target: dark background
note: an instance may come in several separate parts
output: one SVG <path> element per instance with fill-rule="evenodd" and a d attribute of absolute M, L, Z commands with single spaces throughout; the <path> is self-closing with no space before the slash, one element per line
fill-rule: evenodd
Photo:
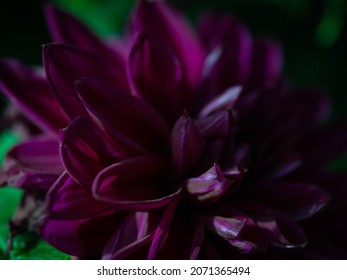
<path fill-rule="evenodd" d="M 327 90 L 331 94 L 333 101 L 332 119 L 339 119 L 347 117 L 347 87 L 346 83 L 347 43 L 347 1 L 342 0 L 202 0 L 174 0 L 170 2 L 185 14 L 193 23 L 197 22 L 199 15 L 208 11 L 230 12 L 238 17 L 241 22 L 245 23 L 254 34 L 268 35 L 278 40 L 284 49 L 285 61 L 285 73 L 292 84 L 316 87 Z M 42 11 L 42 7 L 45 1 L 1 1 L 0 8 L 0 56 L 7 56 L 14 57 L 28 64 L 41 64 L 41 45 L 50 42 L 50 37 L 46 28 Z M 130 10 L 135 0 L 56 0 L 51 1 L 75 14 L 97 32 L 102 35 L 107 35 L 116 33 L 120 34 Z"/>

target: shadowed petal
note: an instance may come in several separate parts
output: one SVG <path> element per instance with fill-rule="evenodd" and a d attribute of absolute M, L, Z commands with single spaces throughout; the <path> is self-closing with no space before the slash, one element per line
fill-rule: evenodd
<path fill-rule="evenodd" d="M 160 115 L 151 107 L 143 101 L 120 90 L 107 85 L 99 81 L 87 78 L 77 80 L 75 86 L 84 105 L 87 109 L 91 117 L 104 131 L 109 128 L 104 124 L 106 123 L 120 134 L 127 138 L 130 142 L 134 142 L 145 149 L 156 150 L 161 150 L 166 148 L 169 131 L 168 127 Z M 121 142 L 126 143 L 126 141 Z"/>
<path fill-rule="evenodd" d="M 172 160 L 178 176 L 181 176 L 188 172 L 189 170 L 200 157 L 203 151 L 206 146 L 205 142 L 198 128 L 192 119 L 185 113 L 177 120 L 177 121 L 171 133 L 170 139 L 171 147 Z"/>
<path fill-rule="evenodd" d="M 172 47 L 173 50 L 179 59 L 183 67 L 184 73 L 190 86 L 194 86 L 200 77 L 202 62 L 204 58 L 204 54 L 203 50 L 194 34 L 190 29 L 188 25 L 182 17 L 177 13 L 169 8 L 164 4 L 158 1 L 147 1 L 141 0 L 138 6 L 133 19 L 133 28 L 137 31 L 143 31 L 152 34 L 165 44 Z"/>
<path fill-rule="evenodd" d="M 256 188 L 250 194 L 265 202 L 295 220 L 300 220 L 308 218 L 314 215 L 322 209 L 330 200 L 329 194 L 325 191 L 315 186 L 303 183 L 292 183 L 270 182 Z"/>
<path fill-rule="evenodd" d="M 80 77 L 89 76 L 99 79 L 123 89 L 127 89 L 126 76 L 125 77 L 124 65 L 119 65 L 115 64 L 111 61 L 104 58 L 97 53 L 76 47 L 57 43 L 44 45 L 43 51 L 44 67 L 49 81 L 62 107 L 67 115 L 72 119 L 80 115 L 86 115 L 85 109 L 77 95 L 74 86 L 74 81 L 80 78 Z"/>
<path fill-rule="evenodd" d="M 112 158 L 110 154 L 107 150 L 104 141 L 96 132 L 89 120 L 85 117 L 79 117 L 72 122 L 61 134 L 60 152 L 63 164 L 66 170 L 72 178 L 82 185 L 90 185 L 98 173 L 113 160 L 113 163 L 117 158 Z"/>
<path fill-rule="evenodd" d="M 119 54 L 115 51 L 110 48 L 100 39 L 88 28 L 84 24 L 68 13 L 58 8 L 51 4 L 47 4 L 45 7 L 45 15 L 49 30 L 52 37 L 55 42 L 56 42 L 74 45 L 97 52 L 103 56 L 107 59 L 112 61 L 116 65 L 122 65 L 124 62 L 124 58 Z"/>
<path fill-rule="evenodd" d="M 54 135 L 55 135 L 58 129 L 65 127 L 67 121 L 44 77 L 39 75 L 29 68 L 12 59 L 4 59 L 0 61 L 0 90 L 12 101 L 37 125 L 42 129 Z"/>
<path fill-rule="evenodd" d="M 329 202 L 329 208 L 338 209 L 343 209 L 346 207 L 347 193 L 347 175 L 343 172 L 336 172 L 332 171 L 319 167 L 310 164 L 301 167 L 293 174 L 291 174 L 290 179 L 308 184 L 314 184 L 322 188 L 327 191 L 331 198 Z"/>
<path fill-rule="evenodd" d="M 17 145 L 8 152 L 7 157 L 7 165 L 11 167 L 15 166 L 19 170 L 23 170 L 41 173 L 42 174 L 59 174 L 63 171 L 63 167 L 60 160 L 59 155 L 59 146 L 58 142 L 54 139 L 43 136 L 38 136 L 25 141 Z"/>
<path fill-rule="evenodd" d="M 107 202 L 120 208 L 129 209 L 145 209 L 158 208 L 165 205 L 180 193 L 180 189 L 174 190 L 165 189 L 160 181 L 165 177 L 165 163 L 162 158 L 148 155 L 125 160 L 112 165 L 106 168 L 98 174 L 93 183 L 93 192 L 96 199 Z"/>
<path fill-rule="evenodd" d="M 203 118 L 199 118 L 196 122 L 196 124 L 204 138 L 204 139 L 208 140 L 212 140 L 216 139 L 225 138 L 228 134 L 233 117 L 230 111 L 222 111 Z"/>
<path fill-rule="evenodd" d="M 197 98 L 203 102 L 198 105 L 200 107 L 214 97 L 229 88 L 237 85 L 246 86 L 248 82 L 249 78 L 251 64 L 252 40 L 248 31 L 233 17 L 226 15 L 208 15 L 202 18 L 200 25 L 200 34 L 204 43 L 209 51 L 209 53 L 204 62 L 203 71 L 203 79 L 201 89 Z"/>
<path fill-rule="evenodd" d="M 89 217 L 84 219 L 72 220 L 61 220 L 48 217 L 46 220 L 42 230 L 42 236 L 48 243 L 65 253 L 84 259 L 100 259 L 102 255 L 102 251 L 107 242 L 111 237 L 113 233 L 122 223 L 122 214 L 115 212 L 105 213 L 98 216 Z"/>
<path fill-rule="evenodd" d="M 167 213 L 163 217 L 164 221 L 160 224 L 158 229 L 155 234 L 148 258 L 151 259 L 178 259 L 182 260 L 189 259 L 197 259 L 204 240 L 205 232 L 203 221 L 198 217 L 192 216 L 189 212 L 185 213 L 180 213 L 177 211 L 173 215 L 174 204 L 168 206 Z"/>
<path fill-rule="evenodd" d="M 255 221 L 258 227 L 262 229 L 269 239 L 271 244 L 277 247 L 284 248 L 297 248 L 303 247 L 307 244 L 307 240 L 304 232 L 302 228 L 296 223 L 284 215 L 274 210 L 269 207 L 259 203 L 253 202 L 246 202 L 242 201 L 237 203 L 241 209 L 251 216 Z"/>
<path fill-rule="evenodd" d="M 262 229 L 259 228 L 251 217 L 229 203 L 223 202 L 211 207 L 211 211 L 205 215 L 211 215 L 208 217 L 218 217 L 219 220 L 216 221 L 215 225 L 211 224 L 209 228 L 224 239 L 228 243 L 233 246 L 236 251 L 243 254 L 257 251 L 266 252 L 268 247 L 268 240 Z"/>
<path fill-rule="evenodd" d="M 160 222 L 153 237 L 153 240 L 151 244 L 150 248 L 148 252 L 147 259 L 155 259 L 158 253 L 162 247 L 168 235 L 172 220 L 175 213 L 177 204 L 179 200 L 179 196 L 178 196 L 169 202 L 165 209 Z"/>
<path fill-rule="evenodd" d="M 297 154 L 293 153 L 288 153 L 288 152 L 284 154 L 279 154 L 261 163 L 263 167 L 260 167 L 260 169 L 259 173 L 267 174 L 269 174 L 264 176 L 268 179 L 274 180 L 285 176 L 293 172 L 301 166 L 302 162 L 302 158 Z"/>
<path fill-rule="evenodd" d="M 282 67 L 282 52 L 280 47 L 274 42 L 269 40 L 263 39 L 259 39 L 254 42 L 252 60 L 251 65 L 250 88 L 259 88 L 270 86 L 276 83 L 281 73 Z"/>
<path fill-rule="evenodd" d="M 121 226 L 117 229 L 112 237 L 107 244 L 103 252 L 103 260 L 112 259 L 122 259 L 149 243 L 152 240 L 154 232 L 158 225 L 160 219 L 158 213 L 151 211 L 153 212 L 131 212 L 124 220 Z"/>
<path fill-rule="evenodd" d="M 132 85 L 132 89 L 135 95 L 142 97 L 171 122 L 177 119 L 178 115 L 183 111 L 184 107 L 183 96 L 185 93 L 181 88 L 182 72 L 181 65 L 170 50 L 150 35 L 146 33 L 140 33 L 136 38 L 129 57 L 128 72 L 129 79 Z"/>
<path fill-rule="evenodd" d="M 87 218 L 109 211 L 113 209 L 107 204 L 96 200 L 92 195 L 90 187 L 80 185 L 73 180 L 67 173 L 63 173 L 51 188 L 47 196 L 47 209 L 50 219 L 75 220 Z"/>

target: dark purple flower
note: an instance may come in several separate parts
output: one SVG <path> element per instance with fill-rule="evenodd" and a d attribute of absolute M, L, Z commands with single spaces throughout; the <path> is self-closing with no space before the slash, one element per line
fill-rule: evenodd
<path fill-rule="evenodd" d="M 336 236 L 336 231 L 346 232 L 346 223 L 342 219 L 346 214 L 347 191 L 345 186 L 346 176 L 326 170 L 324 166 L 347 149 L 347 131 L 344 125 L 328 128 L 321 125 L 329 113 L 329 102 L 323 92 L 307 89 L 293 89 L 287 86 L 281 75 L 282 61 L 281 50 L 275 42 L 264 38 L 253 39 L 247 30 L 231 16 L 207 16 L 201 21 L 198 39 L 180 15 L 161 2 L 139 1 L 124 39 L 120 39 L 115 44 L 102 41 L 71 16 L 51 5 L 46 8 L 48 26 L 55 42 L 43 47 L 45 77 L 9 58 L 0 62 L 0 88 L 42 129 L 43 135 L 30 139 L 10 150 L 5 169 L 8 184 L 28 190 L 49 189 L 46 200 L 46 218 L 41 230 L 42 237 L 61 251 L 83 259 L 96 258 L 111 259 L 128 258 L 169 259 L 256 258 L 345 258 L 347 245 L 344 236 Z"/>

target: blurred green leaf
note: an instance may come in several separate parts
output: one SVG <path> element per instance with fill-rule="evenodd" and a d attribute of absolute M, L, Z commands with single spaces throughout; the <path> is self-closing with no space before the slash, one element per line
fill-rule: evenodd
<path fill-rule="evenodd" d="M 55 3 L 60 7 L 73 14 L 82 20 L 96 32 L 101 35 L 120 34 L 123 29 L 124 24 L 128 16 L 131 9 L 136 0 L 77 0 L 73 1 L 69 0 L 54 0 Z"/>
<path fill-rule="evenodd" d="M 9 231 L 8 226 L 7 224 L 0 224 L 0 260 L 2 259 L 6 259 L 5 253 L 7 248 L 7 240 L 9 235 Z"/>
<path fill-rule="evenodd" d="M 344 14 L 343 14 L 345 3 L 341 0 L 330 0 L 325 2 L 325 11 L 322 19 L 316 30 L 316 38 L 322 47 L 330 47 L 335 43 L 339 36 L 342 30 L 343 24 L 343 20 Z"/>
<path fill-rule="evenodd" d="M 19 137 L 17 136 L 12 132 L 8 130 L 5 130 L 0 133 L 0 163 L 1 165 L 3 161 L 8 150 L 19 141 Z"/>
<path fill-rule="evenodd" d="M 37 235 L 33 233 L 25 233 L 27 234 L 16 235 L 13 241 L 13 247 L 10 253 L 9 258 L 13 260 L 67 260 L 71 259 L 71 257 L 59 251 L 51 246 L 43 240 L 39 240 Z"/>
<path fill-rule="evenodd" d="M 18 205 L 20 201 L 22 195 L 22 191 L 21 190 L 9 187 L 2 187 L 4 188 L 0 188 L 0 210 L 1 208 L 0 217 L 0 225 L 9 221 Z"/>

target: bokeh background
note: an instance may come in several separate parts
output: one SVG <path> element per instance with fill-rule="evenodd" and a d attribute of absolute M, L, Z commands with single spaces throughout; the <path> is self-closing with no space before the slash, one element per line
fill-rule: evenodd
<path fill-rule="evenodd" d="M 332 122 L 347 119 L 347 0 L 188 0 L 167 0 L 186 15 L 193 24 L 197 24 L 199 16 L 210 11 L 234 14 L 240 21 L 247 25 L 254 35 L 265 35 L 276 39 L 283 47 L 285 62 L 284 72 L 291 84 L 298 86 L 307 86 L 320 88 L 330 93 L 333 106 L 331 118 Z M 49 1 L 30 0 L 10 1 L 0 1 L 0 57 L 14 57 L 30 65 L 41 65 L 41 46 L 51 41 L 44 20 L 42 9 L 44 3 Z M 72 13 L 88 25 L 97 33 L 103 36 L 121 35 L 128 16 L 136 0 L 50 0 L 55 4 Z M 18 204 L 21 195 L 20 191 L 9 188 L 0 188 L 0 258 L 25 259 L 66 258 L 41 241 L 30 235 L 23 236 L 15 240 L 13 253 L 9 256 L 5 255 L 8 232 L 7 221 Z M 0 162 L 9 147 L 19 140 L 17 136 L 7 130 L 0 133 Z M 333 168 L 347 171 L 347 158 L 343 158 L 334 164 Z M 0 95 L 0 111 L 4 108 L 7 101 Z"/>

